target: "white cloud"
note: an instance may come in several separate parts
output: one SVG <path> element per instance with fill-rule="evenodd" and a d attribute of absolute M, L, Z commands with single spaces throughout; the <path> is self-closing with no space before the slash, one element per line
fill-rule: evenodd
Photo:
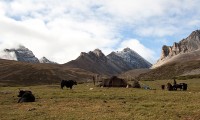
<path fill-rule="evenodd" d="M 45 56 L 50 59 L 60 63 L 64 63 L 68 61 L 77 58 L 80 52 L 92 50 L 96 48 L 103 48 L 107 46 L 111 46 L 115 44 L 116 40 L 113 40 L 114 35 L 113 32 L 113 28 L 108 26 L 106 23 L 97 21 L 88 20 L 80 22 L 75 19 L 71 18 L 66 19 L 58 18 L 45 24 L 42 20 L 35 18 L 31 18 L 21 21 L 16 21 L 10 18 L 4 17 L 0 17 L 0 27 L 1 25 L 0 31 L 3 44 L 2 43 L 1 48 L 5 47 L 14 46 L 20 44 L 24 45 L 34 52 L 35 55 L 40 58 L 43 56 Z M 12 45 L 7 46 L 11 43 Z"/>
<path fill-rule="evenodd" d="M 22 44 L 32 50 L 37 57 L 45 56 L 50 59 L 60 63 L 63 63 L 76 58 L 82 51 L 87 52 L 96 48 L 99 48 L 107 54 L 113 50 L 120 49 L 116 47 L 121 44 L 120 48 L 130 44 L 135 47 L 128 46 L 136 51 L 149 61 L 154 61 L 155 57 L 155 53 L 146 46 L 142 45 L 142 37 L 154 36 L 157 40 L 161 37 L 172 36 L 184 30 L 188 30 L 189 31 L 198 25 L 200 13 L 198 9 L 199 0 L 175 0 L 171 1 L 167 0 L 100 0 L 86 0 L 82 1 L 78 0 L 42 0 L 38 1 L 32 0 L 20 0 L 6 1 L 0 1 L 0 48 L 12 46 L 16 44 Z M 129 32 L 141 37 L 140 39 L 136 40 L 134 36 L 127 40 L 123 33 L 119 33 L 121 29 L 127 29 L 123 26 L 127 26 L 130 31 Z"/>

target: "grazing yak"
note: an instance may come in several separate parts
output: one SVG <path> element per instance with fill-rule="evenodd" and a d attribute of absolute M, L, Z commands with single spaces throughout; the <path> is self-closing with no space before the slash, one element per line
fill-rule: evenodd
<path fill-rule="evenodd" d="M 77 85 L 77 82 L 74 80 L 62 80 L 61 83 L 61 88 L 62 90 L 65 85 L 68 89 L 69 87 L 71 90 L 73 85 Z"/>
<path fill-rule="evenodd" d="M 20 90 L 19 93 L 18 97 L 20 97 L 18 101 L 18 103 L 27 102 L 35 102 L 35 98 L 31 91 L 25 90 Z"/>

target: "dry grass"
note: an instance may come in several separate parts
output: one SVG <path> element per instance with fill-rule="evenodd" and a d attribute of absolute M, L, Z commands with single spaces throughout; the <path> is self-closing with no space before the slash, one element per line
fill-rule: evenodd
<path fill-rule="evenodd" d="M 188 83 L 189 88 L 188 91 L 172 91 L 160 90 L 160 85 L 170 81 L 142 81 L 142 83 L 148 85 L 153 88 L 155 88 L 158 90 L 150 90 L 127 88 L 102 88 L 96 87 L 89 83 L 85 84 L 79 84 L 72 90 L 67 89 L 61 90 L 58 85 L 44 85 L 40 86 L 20 87 L 0 87 L 0 114 L 1 120 L 19 120 L 23 119 L 36 120 L 42 120 L 46 119 L 57 120 L 77 120 L 112 120 L 110 119 L 117 120 L 131 120 L 175 120 L 200 120 L 200 98 L 199 100 L 200 92 L 200 79 L 193 79 L 191 80 L 184 80 L 184 82 Z M 17 103 L 18 98 L 16 96 L 19 88 L 31 90 L 36 97 L 36 102 L 32 103 Z M 93 88 L 93 91 L 88 89 Z M 178 80 L 177 82 L 182 82 Z"/>

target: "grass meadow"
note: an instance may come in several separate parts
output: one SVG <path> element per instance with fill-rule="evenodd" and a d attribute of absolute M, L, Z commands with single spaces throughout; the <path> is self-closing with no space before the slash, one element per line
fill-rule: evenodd
<path fill-rule="evenodd" d="M 200 120 L 200 79 L 183 80 L 177 80 L 177 82 L 184 82 L 188 84 L 188 91 L 173 91 L 161 90 L 160 85 L 165 84 L 170 80 L 150 81 L 141 81 L 143 85 L 147 85 L 157 90 L 150 90 L 130 88 L 104 88 L 96 87 L 91 83 L 78 84 L 77 86 L 74 86 L 73 90 L 67 89 L 66 88 L 62 90 L 59 85 L 43 85 L 39 86 L 17 87 L 0 87 L 0 120 L 26 120 L 24 119 L 32 120 Z M 31 90 L 36 98 L 36 102 L 30 103 L 17 103 L 18 99 L 17 97 L 19 88 L 26 90 Z M 172 83 L 172 79 L 170 82 Z"/>

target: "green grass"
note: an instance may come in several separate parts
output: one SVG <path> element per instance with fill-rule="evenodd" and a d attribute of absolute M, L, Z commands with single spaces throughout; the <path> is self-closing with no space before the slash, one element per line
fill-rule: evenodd
<path fill-rule="evenodd" d="M 129 88 L 101 88 L 93 86 L 91 83 L 79 84 L 72 90 L 67 89 L 61 90 L 59 85 L 46 85 L 40 86 L 18 87 L 0 87 L 0 120 L 20 120 L 24 119 L 37 120 L 67 120 L 125 120 L 190 120 L 200 120 L 200 79 L 192 79 L 190 80 L 182 80 L 184 81 L 177 80 L 177 82 L 184 82 L 188 84 L 188 91 L 169 91 L 160 89 L 160 85 L 169 82 L 173 83 L 167 80 L 157 81 L 142 81 L 142 83 L 148 85 L 157 90 L 149 90 Z M 16 97 L 18 93 L 18 88 L 24 89 L 31 90 L 36 98 L 36 102 L 30 103 L 17 103 L 18 98 Z M 91 87 L 94 90 L 90 90 Z"/>

